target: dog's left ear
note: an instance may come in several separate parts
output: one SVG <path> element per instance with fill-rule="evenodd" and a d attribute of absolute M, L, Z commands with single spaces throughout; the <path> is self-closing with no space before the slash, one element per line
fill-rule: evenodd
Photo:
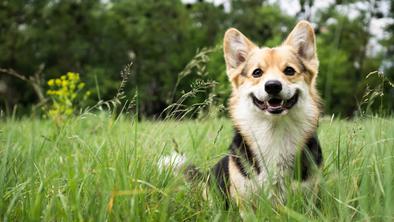
<path fill-rule="evenodd" d="M 312 60 L 317 58 L 316 53 L 316 44 L 314 30 L 310 23 L 306 21 L 300 21 L 291 32 L 283 44 L 290 46 L 294 49 L 295 49 L 298 55 L 302 58 L 308 60 Z"/>
<path fill-rule="evenodd" d="M 241 64 L 245 62 L 248 55 L 252 49 L 256 47 L 254 43 L 253 43 L 239 31 L 235 28 L 231 28 L 226 31 L 223 42 L 224 56 L 226 62 L 226 66 L 228 74 L 233 70 L 238 68 Z"/>

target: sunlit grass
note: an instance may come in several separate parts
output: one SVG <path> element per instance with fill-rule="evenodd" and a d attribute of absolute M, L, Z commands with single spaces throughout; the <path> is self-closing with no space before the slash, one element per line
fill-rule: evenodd
<path fill-rule="evenodd" d="M 181 175 L 175 176 L 169 171 L 159 171 L 156 164 L 160 157 L 171 152 L 176 147 L 199 167 L 208 170 L 226 151 L 232 136 L 231 122 L 226 119 L 212 119 L 201 121 L 146 121 L 138 122 L 125 118 L 115 120 L 104 114 L 79 117 L 69 122 L 62 128 L 58 128 L 51 122 L 37 119 L 7 120 L 0 121 L 0 214 L 3 221 L 31 221 L 35 220 L 54 221 L 191 221 L 240 221 L 238 210 L 233 206 L 227 212 L 223 206 L 223 202 L 214 197 L 212 201 L 205 201 L 201 194 L 202 187 L 186 184 Z M 352 121 L 323 119 L 320 124 L 319 135 L 325 158 L 320 183 L 320 193 L 305 195 L 297 192 L 289 195 L 286 205 L 274 208 L 263 198 L 258 204 L 256 212 L 247 215 L 247 220 L 294 221 L 316 220 L 321 221 L 394 221 L 394 119 L 371 117 Z"/>

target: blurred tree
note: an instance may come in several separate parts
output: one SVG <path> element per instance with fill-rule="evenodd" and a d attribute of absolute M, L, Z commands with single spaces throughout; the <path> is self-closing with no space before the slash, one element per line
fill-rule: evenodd
<path fill-rule="evenodd" d="M 39 67 L 42 62 L 37 56 L 31 55 L 34 46 L 27 46 L 27 44 L 34 34 L 29 27 L 34 23 L 37 23 L 37 17 L 41 16 L 34 9 L 41 10 L 47 5 L 47 1 L 37 1 L 35 5 L 25 3 L 25 1 L 1 1 L 0 4 L 0 53 L 0 67 L 4 70 L 12 69 L 22 78 L 16 78 L 10 75 L 8 76 L 0 75 L 0 104 L 4 104 L 9 105 L 6 107 L 12 106 L 21 101 L 30 103 L 37 99 L 34 96 L 32 89 L 28 90 L 30 86 L 25 82 L 20 80 L 24 78 L 28 79 Z M 3 74 L 7 72 L 1 72 L 0 74 Z"/>
<path fill-rule="evenodd" d="M 193 56 L 196 48 L 197 48 L 205 43 L 199 40 L 199 36 L 194 36 L 194 27 L 185 5 L 178 0 L 159 1 L 151 0 L 136 0 L 134 1 L 113 1 L 113 5 L 110 10 L 110 14 L 112 21 L 110 24 L 118 24 L 122 34 L 123 42 L 125 42 L 125 48 L 121 51 L 129 53 L 134 61 L 132 86 L 138 88 L 140 99 L 140 111 L 145 114 L 151 115 L 158 114 L 165 108 L 177 78 L 177 75 Z"/>
<path fill-rule="evenodd" d="M 0 54 L 0 67 L 5 68 L 13 68 L 18 72 L 28 77 L 32 75 L 42 63 L 46 68 L 44 72 L 46 79 L 68 71 L 74 71 L 82 73 L 82 78 L 85 78 L 86 72 L 89 65 L 93 65 L 99 68 L 105 58 L 100 52 L 96 46 L 100 46 L 100 21 L 101 11 L 103 6 L 99 0 L 76 1 L 57 1 L 43 0 L 39 1 L 1 1 L 0 20 L 1 37 L 0 51 L 5 52 Z M 14 88 L 14 97 L 19 98 L 16 102 L 24 104 L 30 104 L 36 100 L 27 86 L 22 82 L 9 78 L 2 77 L 9 87 Z M 8 96 L 2 99 L 9 101 L 10 97 Z"/>
<path fill-rule="evenodd" d="M 187 4 L 186 7 L 191 17 L 192 26 L 191 29 L 193 42 L 194 40 L 198 48 L 194 52 L 199 51 L 203 48 L 216 48 L 217 42 L 221 41 L 224 32 L 227 26 L 228 15 L 225 11 L 223 5 L 216 6 L 210 2 L 200 0 L 192 4 Z M 218 55 L 219 60 L 223 58 L 222 53 L 217 54 L 218 50 L 215 50 L 207 50 L 206 56 L 209 56 L 209 62 L 204 59 L 204 61 L 193 66 L 193 70 L 189 70 L 195 75 L 190 75 L 183 77 L 175 93 L 175 98 L 179 98 L 186 92 L 189 92 L 193 90 L 192 88 L 196 86 L 196 81 L 205 82 L 207 88 L 204 89 L 204 91 L 198 90 L 198 94 L 194 95 L 185 102 L 185 105 L 189 106 L 197 103 L 201 103 L 207 99 L 211 93 L 219 99 L 216 103 L 217 104 L 222 102 L 222 96 L 217 89 L 217 88 L 228 82 L 222 81 L 221 76 L 224 72 L 223 68 L 224 62 L 220 61 L 218 69 L 208 69 L 209 65 L 215 60 L 215 55 Z M 214 88 L 213 86 L 214 81 L 221 83 Z M 171 102 L 176 102 L 176 99 L 175 100 Z"/>
<path fill-rule="evenodd" d="M 229 25 L 238 28 L 242 32 L 246 33 L 248 37 L 257 43 L 265 46 L 269 40 L 275 39 L 278 41 L 270 42 L 277 44 L 285 37 L 295 23 L 296 19 L 285 14 L 280 9 L 279 5 L 273 5 L 264 0 L 231 0 L 232 9 L 229 13 Z"/>
<path fill-rule="evenodd" d="M 387 36 L 382 43 L 386 49 L 384 54 L 380 52 L 370 53 L 367 45 L 372 37 L 369 28 L 371 19 L 385 16 L 393 18 L 392 1 L 390 15 L 383 15 L 376 5 L 389 0 L 367 1 L 338 1 L 323 9 L 318 13 L 312 13 L 316 1 L 310 0 L 300 0 L 301 10 L 292 17 L 281 10 L 279 5 L 266 0 L 229 0 L 230 8 L 200 0 L 185 5 L 179 0 L 156 1 L 152 0 L 83 0 L 56 1 L 58 0 L 15 1 L 3 0 L 0 4 L 0 67 L 7 71 L 11 68 L 27 79 L 34 78 L 41 87 L 44 81 L 69 71 L 79 72 L 90 88 L 97 88 L 96 92 L 98 99 L 108 99 L 114 95 L 120 80 L 119 72 L 130 60 L 134 62 L 131 79 L 126 91 L 130 97 L 138 90 L 139 96 L 140 111 L 143 115 L 150 116 L 160 114 L 163 109 L 196 85 L 196 81 L 217 82 L 216 87 L 209 87 L 195 95 L 190 100 L 186 101 L 188 105 L 201 102 L 213 94 L 217 95 L 215 103 L 224 104 L 229 96 L 230 86 L 227 79 L 221 46 L 224 32 L 228 27 L 236 27 L 261 46 L 273 46 L 281 43 L 295 23 L 298 18 L 311 18 L 315 24 L 318 37 L 318 51 L 321 65 L 318 85 L 325 101 L 326 113 L 338 113 L 346 116 L 353 115 L 364 92 L 367 84 L 372 83 L 377 80 L 364 80 L 367 74 L 380 68 L 390 79 L 393 74 L 393 24 L 387 27 Z M 0 100 L 1 110 L 6 103 L 10 106 L 17 103 L 27 107 L 37 102 L 40 95 L 27 83 L 10 75 L 0 74 Z M 198 49 L 205 47 L 216 48 L 210 54 L 208 64 L 193 67 L 192 74 L 188 75 L 178 82 L 179 74 L 193 57 Z M 356 7 L 357 16 L 351 19 L 343 9 L 360 4 L 367 7 Z M 393 92 L 387 87 L 386 94 L 391 95 L 386 101 L 393 107 Z M 42 70 L 42 75 L 34 75 L 38 71 Z M 383 57 L 385 62 L 381 66 Z"/>
<path fill-rule="evenodd" d="M 381 65 L 381 69 L 383 73 L 390 81 L 394 83 L 394 20 L 393 22 L 394 14 L 394 2 L 390 0 L 390 9 L 388 14 L 387 17 L 392 19 L 388 25 L 387 24 L 386 31 L 387 33 L 384 40 L 383 39 L 382 43 L 385 48 L 383 64 Z M 384 90 L 385 96 L 385 98 L 384 103 L 388 105 L 391 109 L 392 110 L 394 110 L 394 88 L 386 85 Z"/>
<path fill-rule="evenodd" d="M 366 76 L 371 72 L 378 70 L 381 62 L 381 57 L 379 54 L 373 55 L 368 52 L 368 44 L 372 36 L 369 29 L 370 23 L 373 15 L 368 9 L 358 9 L 356 17 L 352 18 L 342 12 L 338 11 L 338 5 L 335 7 L 330 7 L 319 15 L 318 26 L 319 33 L 318 38 L 318 50 L 320 62 L 318 85 L 323 98 L 324 98 L 325 112 L 330 114 L 335 113 L 344 116 L 352 116 L 357 109 L 362 97 L 365 92 Z M 349 6 L 350 2 L 343 5 L 339 5 L 345 12 L 349 11 Z"/>

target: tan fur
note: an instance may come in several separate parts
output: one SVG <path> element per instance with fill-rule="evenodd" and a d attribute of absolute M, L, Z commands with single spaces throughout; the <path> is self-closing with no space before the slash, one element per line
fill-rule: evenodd
<path fill-rule="evenodd" d="M 297 123 L 298 120 L 292 120 L 292 110 L 289 110 L 289 117 L 267 117 L 261 114 L 261 119 L 269 119 L 267 124 L 262 126 L 268 126 L 275 127 L 276 122 L 280 126 L 280 118 L 287 122 L 296 121 L 296 123 L 305 128 L 303 132 L 302 138 L 297 139 L 294 146 L 298 146 L 314 133 L 317 126 L 320 111 L 320 98 L 315 87 L 318 70 L 318 60 L 316 52 L 316 42 L 313 29 L 309 23 L 305 21 L 301 21 L 296 26 L 284 42 L 280 46 L 272 48 L 264 47 L 260 48 L 236 29 L 232 28 L 225 33 L 223 50 L 226 62 L 227 73 L 232 85 L 232 94 L 229 102 L 230 114 L 235 126 L 238 128 L 248 144 L 252 144 L 252 149 L 255 153 L 259 151 L 259 147 L 253 147 L 256 138 L 242 119 L 246 119 L 249 117 L 239 116 L 241 100 L 246 100 L 241 89 L 247 87 L 261 87 L 265 81 L 270 78 L 274 78 L 278 80 L 284 85 L 307 85 L 307 90 L 303 91 L 303 96 L 308 102 L 307 114 L 305 118 L 305 123 Z M 244 189 L 246 182 L 241 180 L 241 176 L 231 159 L 229 168 L 230 174 L 230 194 L 237 200 L 239 195 L 245 197 L 247 188 Z M 296 72 L 293 76 L 284 75 L 283 71 L 288 66 L 292 67 Z M 252 72 L 257 68 L 263 69 L 264 74 L 258 78 L 253 77 Z M 250 118 L 259 119 L 260 116 Z"/>
<path fill-rule="evenodd" d="M 251 72 L 257 67 L 261 68 L 264 72 L 273 72 L 287 82 L 293 82 L 299 80 L 303 80 L 308 83 L 311 96 L 316 104 L 316 108 L 320 109 L 321 105 L 321 100 L 316 88 L 316 79 L 318 72 L 318 59 L 316 55 L 311 61 L 306 61 L 296 56 L 297 52 L 289 45 L 292 41 L 291 32 L 288 37 L 281 46 L 273 48 L 266 48 L 260 49 L 251 41 L 245 37 L 248 43 L 250 49 L 250 53 L 247 57 L 245 62 L 235 69 L 230 69 L 227 67 L 229 77 L 233 87 L 233 90 L 229 105 L 231 113 L 233 104 L 237 103 L 237 98 L 236 93 L 238 86 L 243 84 L 248 81 L 255 85 L 265 79 L 263 78 L 256 79 L 251 76 Z M 228 54 L 229 48 L 227 39 L 229 38 L 228 35 L 234 35 L 234 31 L 239 33 L 235 34 L 245 36 L 234 28 L 230 28 L 225 34 L 224 49 L 224 55 Z M 295 69 L 297 73 L 293 76 L 287 76 L 282 73 L 282 71 L 288 64 Z M 310 38 L 315 42 L 315 37 L 308 22 L 302 21 L 297 24 L 296 28 L 300 26 L 307 26 L 309 31 Z M 306 69 L 302 71 L 302 67 L 299 61 L 302 61 Z M 246 76 L 241 75 L 243 71 L 246 73 Z"/>

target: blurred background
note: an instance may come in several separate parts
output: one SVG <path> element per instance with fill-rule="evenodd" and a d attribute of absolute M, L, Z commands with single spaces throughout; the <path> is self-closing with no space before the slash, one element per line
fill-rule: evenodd
<path fill-rule="evenodd" d="M 114 97 L 122 80 L 120 73 L 126 64 L 133 63 L 130 74 L 123 90 L 127 98 L 136 98 L 138 112 L 147 118 L 156 117 L 172 104 L 181 104 L 185 107 L 194 106 L 204 111 L 220 106 L 218 115 L 226 115 L 225 106 L 230 92 L 230 85 L 227 79 L 221 45 L 224 32 L 228 27 L 235 27 L 261 46 L 273 46 L 280 44 L 299 19 L 306 19 L 313 23 L 317 36 L 318 53 L 320 61 L 318 88 L 324 100 L 324 114 L 345 117 L 356 116 L 362 106 L 367 104 L 369 109 L 391 113 L 394 108 L 394 91 L 389 82 L 394 80 L 394 2 L 390 0 L 361 1 L 321 0 L 268 1 L 263 0 L 73 0 L 0 0 L 0 108 L 3 113 L 11 113 L 17 104 L 19 115 L 30 114 L 33 107 L 45 104 L 48 98 L 48 81 L 69 72 L 79 73 L 91 93 L 85 105 L 89 105 Z"/>

